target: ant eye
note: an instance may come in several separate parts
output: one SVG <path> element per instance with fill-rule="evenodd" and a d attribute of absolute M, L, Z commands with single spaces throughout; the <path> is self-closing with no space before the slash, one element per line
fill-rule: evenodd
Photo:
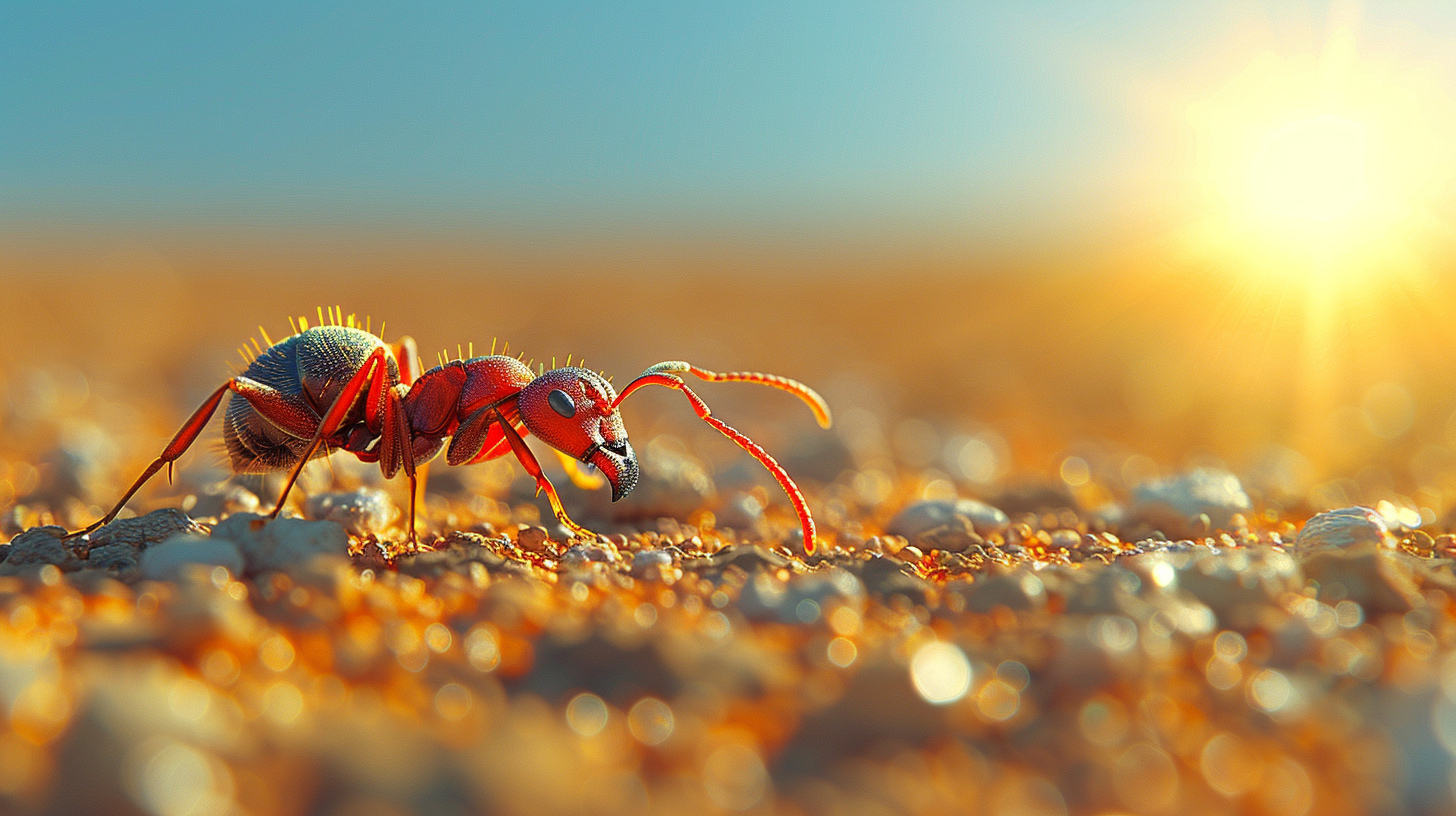
<path fill-rule="evenodd" d="M 559 389 L 556 389 L 549 392 L 548 397 L 548 402 L 553 410 L 563 417 L 570 418 L 574 416 L 576 412 L 576 406 L 570 395 Z"/>

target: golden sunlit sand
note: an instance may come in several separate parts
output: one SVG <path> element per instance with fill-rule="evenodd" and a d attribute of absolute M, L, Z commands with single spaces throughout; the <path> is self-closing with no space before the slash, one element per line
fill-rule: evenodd
<path fill-rule="evenodd" d="M 334 520 L 262 522 L 278 480 L 231 479 L 201 444 L 181 461 L 176 485 L 153 484 L 131 506 L 142 517 L 99 530 L 85 560 L 53 537 L 95 519 L 228 369 L 215 362 L 269 317 L 204 310 L 209 285 L 182 283 L 161 305 L 139 298 L 125 317 L 157 328 L 148 346 L 91 346 L 123 313 L 87 307 L 87 320 L 53 320 L 60 281 L 23 278 L 32 311 L 9 315 L 35 363 L 5 368 L 3 597 L 10 732 L 1 744 L 0 793 L 21 812 L 366 813 L 416 809 L 519 813 L 856 812 L 870 799 L 896 811 L 1347 814 L 1447 796 L 1446 756 L 1456 583 L 1448 512 L 1456 501 L 1456 440 L 1446 437 L 1451 398 L 1388 378 L 1331 382 L 1330 426 L 1293 429 L 1318 441 L 1250 448 L 1267 410 L 1294 395 L 1281 386 L 1305 361 L 1295 345 L 1262 374 L 1238 354 L 1197 358 L 1191 332 L 1108 335 L 1076 277 L 1049 288 L 908 278 L 847 290 L 826 277 L 799 284 L 834 310 L 778 312 L 767 282 L 636 288 L 615 278 L 610 289 L 654 331 L 606 338 L 589 308 L 558 303 L 526 323 L 510 314 L 545 300 L 561 279 L 526 285 L 495 301 L 515 348 L 586 355 L 620 373 L 674 355 L 790 373 L 822 389 L 836 412 L 836 429 L 822 432 L 790 396 L 728 383 L 700 388 L 715 410 L 775 454 L 805 489 L 823 538 L 812 557 L 794 539 L 794 515 L 768 474 L 667 395 L 624 408 L 645 479 L 622 503 L 574 485 L 544 456 L 573 517 L 605 538 L 570 541 L 517 465 L 433 466 L 423 512 L 425 553 L 402 548 L 403 486 L 343 454 L 308 469 L 285 515 Z M 418 312 L 353 303 L 433 346 L 489 340 L 491 321 L 445 301 Z M 1162 321 L 1206 322 L 1208 303 L 1160 293 Z M 938 336 L 973 301 L 989 322 L 950 341 Z M 442 274 L 435 285 L 465 304 L 492 291 Z M 732 348 L 704 347 L 694 325 L 720 325 Z M 962 376 L 992 381 L 966 402 Z M 162 243 L 156 257 L 190 257 Z"/>

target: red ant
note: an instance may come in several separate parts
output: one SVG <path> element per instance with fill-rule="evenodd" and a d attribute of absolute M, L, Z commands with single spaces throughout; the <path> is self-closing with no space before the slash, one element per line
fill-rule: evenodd
<path fill-rule="evenodd" d="M 416 346 L 408 336 L 390 345 L 355 319 L 331 308 L 327 322 L 319 310 L 319 325 L 310 328 L 305 317 L 292 335 L 276 344 L 263 332 L 268 348 L 259 350 L 243 373 L 228 380 L 201 405 L 107 515 L 67 538 L 88 534 L 114 519 L 134 494 L 165 465 L 171 478 L 173 464 L 194 442 L 229 391 L 235 395 L 224 414 L 223 439 L 235 473 L 291 470 L 270 517 L 277 516 L 306 462 L 340 448 L 369 463 L 377 462 L 386 479 L 403 469 L 410 481 L 409 542 L 414 542 L 417 471 L 448 444 L 445 461 L 451 465 L 472 464 L 513 452 L 547 497 L 558 521 L 576 537 L 594 535 L 568 518 L 555 489 L 522 437 L 532 433 L 562 454 L 564 464 L 586 463 L 598 469 L 612 486 L 614 503 L 629 493 L 638 481 L 638 465 L 617 407 L 643 385 L 661 385 L 682 391 L 702 419 L 755 457 L 772 473 L 792 502 L 801 524 L 806 552 L 815 549 L 815 526 L 803 496 L 785 470 L 755 442 L 715 417 L 681 376 L 689 373 L 704 380 L 755 382 L 790 392 L 806 402 L 823 428 L 831 425 L 828 404 L 812 389 L 792 379 L 754 372 L 716 373 L 676 360 L 650 366 L 618 394 L 601 374 L 577 366 L 534 371 L 519 358 L 496 354 L 446 362 L 422 374 Z"/>

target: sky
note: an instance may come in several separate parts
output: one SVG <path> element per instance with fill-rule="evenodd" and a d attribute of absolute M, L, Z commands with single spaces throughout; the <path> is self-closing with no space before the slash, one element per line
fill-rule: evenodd
<path fill-rule="evenodd" d="M 1221 88 L 1258 54 L 1319 54 L 1335 14 L 1355 15 L 1360 53 L 1429 70 L 1447 94 L 1456 88 L 1456 5 L 1395 0 L 1361 6 L 1297 3 L 1040 2 L 562 3 L 311 4 L 262 2 L 192 4 L 8 3 L 0 18 L 0 227 L 72 222 L 501 224 L 552 229 L 571 225 L 799 221 L 840 230 L 919 222 L 951 229 L 1058 229 L 1100 218 L 1163 220 L 1196 203 L 1184 172 L 1194 148 L 1187 107 Z"/>

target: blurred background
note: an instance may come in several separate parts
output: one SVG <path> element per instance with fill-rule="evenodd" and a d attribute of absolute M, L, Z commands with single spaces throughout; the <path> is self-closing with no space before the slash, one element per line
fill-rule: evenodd
<path fill-rule="evenodd" d="M 835 408 L 845 468 L 933 471 L 971 492 L 999 490 L 1022 476 L 1117 489 L 1198 464 L 1224 463 L 1258 490 L 1327 506 L 1385 498 L 1433 520 L 1456 504 L 1456 328 L 1446 316 L 1451 295 L 1456 10 L 1441 3 L 946 3 L 662 4 L 445 3 L 410 9 L 258 3 L 242 6 L 46 4 L 0 10 L 0 381 L 0 505 L 25 498 L 53 479 L 21 450 L 82 446 L 117 474 L 148 456 L 239 360 L 234 350 L 262 327 L 278 338 L 292 316 L 334 303 L 417 338 L 425 356 L 498 337 L 540 361 L 572 354 L 621 378 L 663 358 L 792 375 L 820 389 Z M 718 412 L 775 450 L 813 433 L 812 419 L 781 396 L 726 386 L 703 390 Z M 694 426 L 688 409 L 664 391 L 626 409 L 634 435 Z"/>

